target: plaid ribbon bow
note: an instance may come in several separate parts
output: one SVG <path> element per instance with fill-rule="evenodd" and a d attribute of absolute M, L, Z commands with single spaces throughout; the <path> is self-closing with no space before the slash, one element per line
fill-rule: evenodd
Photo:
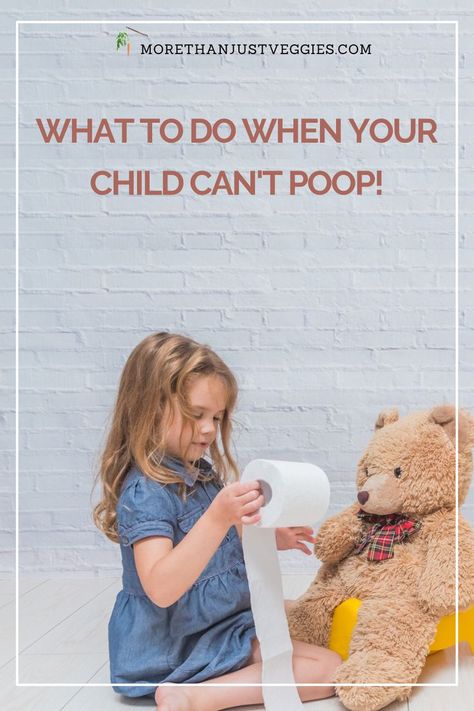
<path fill-rule="evenodd" d="M 380 515 L 367 513 L 362 510 L 356 515 L 365 522 L 373 524 L 361 541 L 355 550 L 355 554 L 360 554 L 368 545 L 367 558 L 370 561 L 380 561 L 392 558 L 394 555 L 394 547 L 395 543 L 401 543 L 420 529 L 422 524 L 419 520 L 406 518 L 403 514 Z"/>

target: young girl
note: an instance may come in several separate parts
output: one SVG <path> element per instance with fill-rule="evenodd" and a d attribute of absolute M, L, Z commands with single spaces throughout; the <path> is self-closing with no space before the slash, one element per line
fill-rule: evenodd
<path fill-rule="evenodd" d="M 131 353 L 122 373 L 114 414 L 101 462 L 102 499 L 93 512 L 96 524 L 112 541 L 120 543 L 123 566 L 123 590 L 118 594 L 109 623 L 109 648 L 111 679 L 115 691 L 130 696 L 155 695 L 158 711 L 209 711 L 262 702 L 262 690 L 258 687 L 226 687 L 219 684 L 261 684 L 261 658 L 252 615 L 240 537 L 242 525 L 256 524 L 264 500 L 257 481 L 239 483 L 237 467 L 229 451 L 231 416 L 237 397 L 236 380 L 228 368 L 214 352 L 186 337 L 162 332 L 146 337 Z M 299 688 L 303 701 L 333 695 L 332 678 L 341 658 L 331 651 L 294 640 L 294 674 L 297 682 L 324 683 L 328 686 Z M 277 544 L 280 549 L 296 548 L 310 554 L 303 541 L 313 541 L 311 528 L 277 529 Z M 160 686 L 164 683 L 193 683 L 198 686 Z M 128 684 L 152 683 L 155 688 Z M 220 686 L 198 684 L 209 680 Z M 203 456 L 208 450 L 212 465 Z"/>

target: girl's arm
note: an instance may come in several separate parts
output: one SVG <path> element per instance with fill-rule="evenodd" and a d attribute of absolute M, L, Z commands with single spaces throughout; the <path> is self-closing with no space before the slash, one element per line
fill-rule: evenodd
<path fill-rule="evenodd" d="M 179 544 L 174 547 L 171 539 L 159 536 L 149 537 L 136 542 L 133 547 L 137 572 L 144 591 L 154 604 L 165 608 L 176 602 L 196 581 L 217 549 L 230 526 L 240 523 L 256 523 L 259 518 L 258 511 L 264 500 L 259 493 L 259 482 L 237 482 L 222 489 L 206 511 L 185 536 Z"/>

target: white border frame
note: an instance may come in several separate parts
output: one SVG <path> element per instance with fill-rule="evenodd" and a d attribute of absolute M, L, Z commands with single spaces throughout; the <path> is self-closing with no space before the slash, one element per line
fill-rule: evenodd
<path fill-rule="evenodd" d="M 20 683 L 19 678 L 19 53 L 19 25 L 55 24 L 78 24 L 123 25 L 124 22 L 138 24 L 204 24 L 208 25 L 259 24 L 302 24 L 306 25 L 323 24 L 418 24 L 455 25 L 455 169 L 455 331 L 455 445 L 456 526 L 455 537 L 455 585 L 456 589 L 455 612 L 455 683 L 416 683 L 412 684 L 392 683 L 342 684 L 337 686 L 368 687 L 372 686 L 431 687 L 459 687 L 459 642 L 458 577 L 459 573 L 458 526 L 458 475 L 459 461 L 458 442 L 459 420 L 459 71 L 458 66 L 459 44 L 459 20 L 397 20 L 278 20 L 272 21 L 260 20 L 149 20 L 127 18 L 119 21 L 103 20 L 38 20 L 16 21 L 15 67 L 16 95 L 16 131 L 15 154 L 16 159 L 15 192 L 15 224 L 16 230 L 15 253 L 15 314 L 16 318 L 15 339 L 15 459 L 16 486 L 15 495 L 15 606 L 15 686 L 20 687 L 111 687 L 122 684 L 100 683 Z M 248 687 L 279 686 L 294 686 L 286 683 L 262 684 L 213 684 L 204 682 L 208 686 Z M 157 684 L 131 683 L 125 686 L 133 686 L 157 688 Z M 327 686 L 327 683 L 302 683 L 297 686 Z M 179 686 L 197 686 L 201 684 L 185 684 Z"/>

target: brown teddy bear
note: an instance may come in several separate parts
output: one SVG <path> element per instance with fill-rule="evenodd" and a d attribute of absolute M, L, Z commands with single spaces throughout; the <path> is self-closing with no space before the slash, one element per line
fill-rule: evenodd
<path fill-rule="evenodd" d="M 338 668 L 335 681 L 337 694 L 347 708 L 353 711 L 375 711 L 395 700 L 406 700 L 412 689 L 408 686 L 353 687 L 339 684 L 384 683 L 416 683 L 440 618 L 455 611 L 455 525 L 456 507 L 455 484 L 455 407 L 443 404 L 431 410 L 400 417 L 396 410 L 382 412 L 377 419 L 375 433 L 357 467 L 357 503 L 326 521 L 318 531 L 314 551 L 323 564 L 311 586 L 296 602 L 288 614 L 291 637 L 315 644 L 326 646 L 334 608 L 349 597 L 362 600 L 352 638 L 349 659 Z M 459 610 L 474 604 L 474 534 L 468 523 L 459 514 Z M 469 488 L 473 466 L 471 449 L 474 445 L 474 419 L 467 412 L 459 411 L 459 433 L 458 502 L 462 505 Z"/>

